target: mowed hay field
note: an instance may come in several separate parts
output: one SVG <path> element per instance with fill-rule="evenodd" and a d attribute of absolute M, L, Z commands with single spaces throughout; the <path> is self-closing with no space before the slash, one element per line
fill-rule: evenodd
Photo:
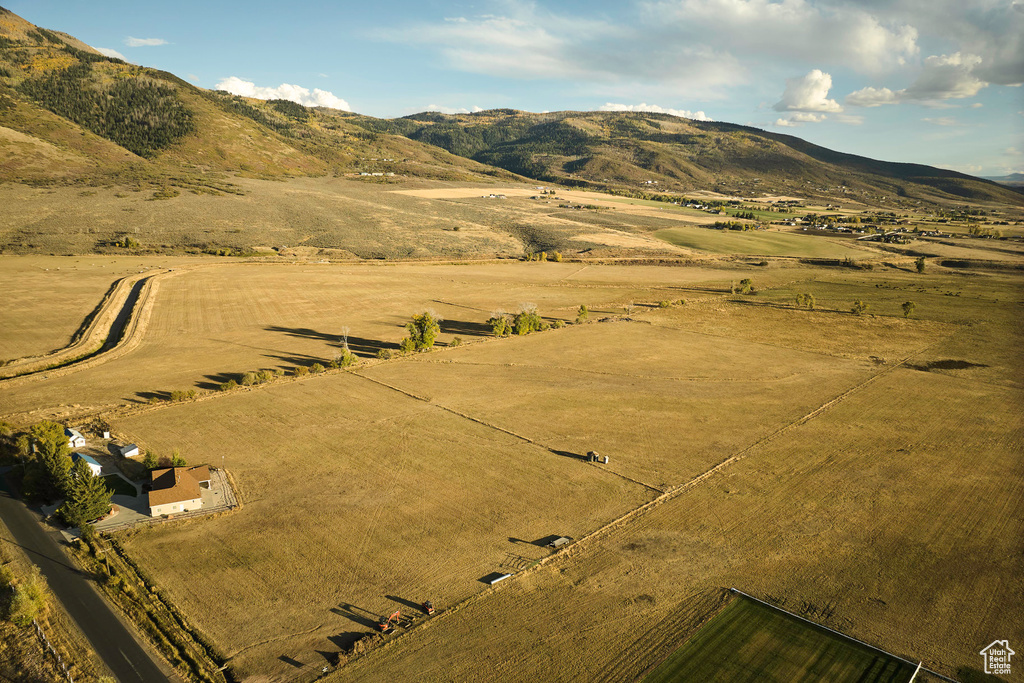
<path fill-rule="evenodd" d="M 729 264 L 671 268 L 584 265 L 577 263 L 522 263 L 462 265 L 368 265 L 220 263 L 215 259 L 182 262 L 160 257 L 139 258 L 139 268 L 177 267 L 176 272 L 161 280 L 140 346 L 128 356 L 63 376 L 22 384 L 0 392 L 0 416 L 45 408 L 57 408 L 53 414 L 142 402 L 155 393 L 190 389 L 212 389 L 229 375 L 261 368 L 287 368 L 331 360 L 340 350 L 342 330 L 348 327 L 350 348 L 361 356 L 375 356 L 380 348 L 397 348 L 411 314 L 431 308 L 445 319 L 439 340 L 442 345 L 458 335 L 468 342 L 490 333 L 483 324 L 494 309 L 516 310 L 523 301 L 536 304 L 543 315 L 573 319 L 581 303 L 604 313 L 621 313 L 624 305 L 636 300 L 648 302 L 688 295 L 687 287 L 725 286 L 741 272 Z M 33 298 L 30 279 L 24 285 L 12 277 L 10 292 L 27 303 L 17 318 L 27 323 L 34 316 L 45 321 L 51 307 L 61 303 L 58 297 L 44 292 Z M 92 290 L 95 306 L 110 283 L 98 276 Z M 5 327 L 0 338 L 18 344 L 14 330 Z M 64 266 L 61 277 L 74 282 L 78 275 Z M 52 273 L 60 261 L 49 261 Z M 80 308 L 88 306 L 82 294 Z"/>
<path fill-rule="evenodd" d="M 234 514 L 139 532 L 126 542 L 127 548 L 205 633 L 231 657 L 232 668 L 240 675 L 287 672 L 290 667 L 277 660 L 281 654 L 312 665 L 325 662 L 316 651 L 335 651 L 375 625 L 377 616 L 430 599 L 445 607 L 481 590 L 485 575 L 516 571 L 548 554 L 532 542 L 553 535 L 584 536 L 605 522 L 654 497 L 652 491 L 594 466 L 565 457 L 350 373 L 282 384 L 217 400 L 152 412 L 116 423 L 119 430 L 142 437 L 161 453 L 178 448 L 192 462 L 225 463 L 236 481 L 244 507 Z"/>
<path fill-rule="evenodd" d="M 23 424 L 46 415 L 88 416 L 101 409 L 117 435 L 166 455 L 177 449 L 189 462 L 228 467 L 245 506 L 220 517 L 175 522 L 128 535 L 125 544 L 149 576 L 227 656 L 238 678 L 255 681 L 308 679 L 384 614 L 432 599 L 443 612 L 331 675 L 337 680 L 631 680 L 661 661 L 720 608 L 723 589 L 734 586 L 948 674 L 978 663 L 977 650 L 997 638 L 1021 641 L 1024 605 L 1019 575 L 1022 553 L 1022 328 L 1019 277 L 982 271 L 816 268 L 777 260 L 762 268 L 726 260 L 698 265 L 638 266 L 567 263 L 390 264 L 375 265 L 223 263 L 209 258 L 163 278 L 139 347 L 108 364 L 0 389 L 0 414 Z M 410 315 L 431 307 L 445 319 L 436 351 L 222 394 L 215 384 L 242 371 L 323 363 L 339 352 L 344 327 L 353 350 L 365 359 L 398 344 Z M 573 320 L 580 303 L 591 308 L 591 322 L 523 337 L 493 339 L 483 321 L 496 309 L 513 310 L 532 301 L 546 317 Z M 146 404 L 147 393 L 195 388 L 205 391 L 196 402 Z M 537 540 L 568 535 L 580 542 L 553 555 Z M 730 283 L 753 277 L 756 294 L 730 295 Z M 491 589 L 480 580 L 495 571 L 517 574 Z M 796 294 L 813 292 L 817 310 L 796 309 Z M 588 449 L 611 457 L 607 466 L 582 461 Z M 848 313 L 854 298 L 870 303 L 868 316 Z M 904 320 L 899 305 L 910 298 L 919 308 Z M 456 335 L 467 342 L 459 348 L 445 348 Z"/>
<path fill-rule="evenodd" d="M 973 378 L 904 367 L 889 367 L 813 416 L 758 442 L 727 466 L 615 528 L 579 543 L 550 561 L 498 586 L 490 595 L 403 637 L 340 670 L 331 680 L 381 680 L 414 676 L 426 680 L 466 680 L 483 675 L 494 680 L 631 680 L 658 664 L 715 612 L 706 596 L 733 586 L 948 675 L 963 676 L 981 664 L 976 652 L 996 638 L 1024 639 L 1024 590 L 1019 571 L 1024 533 L 1024 475 L 1020 467 L 1024 429 L 1022 391 Z M 989 349 L 1020 342 L 1011 326 L 1001 325 L 1000 332 L 974 351 L 982 359 Z M 957 346 L 955 336 L 932 351 L 944 357 Z M 451 657 L 450 642 L 473 656 Z M 1020 376 L 1020 358 L 1007 370 Z M 679 434 L 699 441 L 707 434 Z"/>

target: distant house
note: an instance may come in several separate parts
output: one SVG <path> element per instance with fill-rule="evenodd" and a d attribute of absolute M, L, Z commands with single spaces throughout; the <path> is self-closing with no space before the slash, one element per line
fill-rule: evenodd
<path fill-rule="evenodd" d="M 118 454 L 122 457 L 130 457 L 139 455 L 139 447 L 135 444 L 127 444 L 129 445 L 118 446 L 116 447 Z"/>
<path fill-rule="evenodd" d="M 151 471 L 151 489 L 148 494 L 150 511 L 152 517 L 201 509 L 202 505 L 202 489 L 210 487 L 210 475 L 208 465 L 192 467 L 175 467 L 155 470 Z"/>
<path fill-rule="evenodd" d="M 65 428 L 64 432 L 68 439 L 69 447 L 73 449 L 76 448 L 83 448 L 86 444 L 86 438 L 78 431 L 71 428 Z"/>
<path fill-rule="evenodd" d="M 95 459 L 88 455 L 75 452 L 71 454 L 72 464 L 80 460 L 85 462 L 95 477 L 101 475 L 102 467 Z"/>

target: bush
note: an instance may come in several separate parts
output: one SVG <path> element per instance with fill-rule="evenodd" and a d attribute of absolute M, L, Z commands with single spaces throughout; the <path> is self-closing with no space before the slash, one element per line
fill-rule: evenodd
<path fill-rule="evenodd" d="M 752 279 L 748 278 L 740 279 L 740 294 L 750 294 L 754 291 L 752 283 Z"/>
<path fill-rule="evenodd" d="M 188 390 L 176 390 L 171 392 L 170 396 L 172 401 L 182 401 L 196 398 L 197 392 L 193 388 Z"/>
<path fill-rule="evenodd" d="M 868 309 L 868 305 L 861 300 L 856 300 L 853 304 L 850 310 L 852 314 L 857 315 L 861 315 Z"/>
<path fill-rule="evenodd" d="M 297 366 L 292 369 L 293 376 L 297 377 L 301 377 L 305 376 L 309 373 L 309 369 L 305 366 Z"/>
<path fill-rule="evenodd" d="M 915 266 L 918 273 L 925 273 L 926 264 L 925 257 L 921 256 L 921 257 L 917 258 L 915 262 Z"/>
<path fill-rule="evenodd" d="M 667 300 L 663 300 L 659 302 L 659 307 L 662 308 L 667 308 L 671 305 L 669 301 Z"/>
<path fill-rule="evenodd" d="M 455 337 L 453 337 L 453 338 L 449 344 L 450 347 L 457 347 L 461 346 L 463 342 L 461 338 L 457 336 Z"/>
<path fill-rule="evenodd" d="M 512 322 L 509 316 L 502 311 L 494 311 L 486 323 L 491 326 L 492 331 L 495 336 L 500 337 L 509 336 L 513 330 Z"/>
<path fill-rule="evenodd" d="M 582 323 L 587 321 L 589 317 L 589 311 L 586 305 L 580 305 L 575 322 L 578 323 Z"/>
<path fill-rule="evenodd" d="M 45 585 L 40 575 L 37 567 L 33 566 L 29 575 L 24 581 L 9 585 L 12 591 L 6 609 L 6 618 L 17 626 L 24 627 L 29 625 L 44 614 L 47 606 Z"/>
<path fill-rule="evenodd" d="M 223 392 L 224 391 L 229 391 L 233 389 L 237 388 L 238 384 L 234 379 L 231 379 L 219 385 L 219 390 Z"/>
<path fill-rule="evenodd" d="M 382 348 L 377 352 L 377 357 L 382 360 L 389 360 L 393 357 L 394 353 L 392 349 Z"/>
<path fill-rule="evenodd" d="M 257 373 L 250 371 L 248 371 L 243 374 L 241 382 L 242 386 L 251 386 L 257 383 Z"/>
<path fill-rule="evenodd" d="M 685 303 L 686 303 L 684 299 L 679 299 L 675 301 L 675 305 L 679 305 L 680 306 L 685 305 Z"/>
<path fill-rule="evenodd" d="M 555 319 L 551 324 L 551 329 L 560 329 L 565 327 L 565 321 L 561 319 Z"/>
<path fill-rule="evenodd" d="M 912 301 L 907 301 L 902 304 L 902 308 L 903 312 L 905 318 L 909 318 L 915 312 L 916 308 L 916 304 Z"/>
<path fill-rule="evenodd" d="M 522 304 L 520 312 L 515 315 L 512 323 L 515 334 L 520 335 L 524 335 L 544 329 L 544 323 L 533 304 Z"/>
<path fill-rule="evenodd" d="M 561 262 L 563 257 L 562 256 L 560 252 L 556 251 L 552 253 L 552 260 L 556 262 Z"/>
<path fill-rule="evenodd" d="M 325 367 L 321 363 L 317 362 L 310 366 L 309 371 L 312 373 L 320 373 L 324 371 Z"/>
<path fill-rule="evenodd" d="M 159 464 L 159 459 L 156 453 L 150 451 L 146 451 L 142 462 L 143 466 L 147 469 L 151 470 L 157 468 Z"/>

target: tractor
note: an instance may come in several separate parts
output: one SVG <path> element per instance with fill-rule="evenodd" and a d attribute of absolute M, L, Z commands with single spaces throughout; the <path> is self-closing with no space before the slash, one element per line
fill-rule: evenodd
<path fill-rule="evenodd" d="M 422 608 L 424 612 L 428 615 L 434 614 L 435 610 L 432 601 L 428 600 L 422 603 Z"/>

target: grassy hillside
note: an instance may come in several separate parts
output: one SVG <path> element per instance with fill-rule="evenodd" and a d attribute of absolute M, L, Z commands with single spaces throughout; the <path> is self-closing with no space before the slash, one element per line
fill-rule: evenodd
<path fill-rule="evenodd" d="M 399 136 L 376 133 L 352 124 L 346 111 L 307 108 L 291 102 L 251 100 L 198 88 L 171 74 L 106 57 L 73 38 L 35 26 L 0 7 L 0 147 L 4 151 L 0 180 L 45 184 L 76 182 L 92 184 L 173 185 L 205 192 L 224 190 L 228 174 L 265 178 L 334 175 L 366 171 L 451 180 L 477 180 L 487 176 L 510 177 L 508 173 Z"/>
<path fill-rule="evenodd" d="M 563 112 L 536 114 L 503 109 L 462 115 L 420 114 L 396 120 L 356 119 L 366 129 L 397 134 L 445 148 L 450 152 L 528 176 L 548 181 L 605 188 L 625 186 L 683 191 L 706 189 L 738 194 L 785 193 L 874 202 L 990 201 L 1024 204 L 1021 194 L 979 178 L 922 165 L 883 162 L 826 149 L 794 137 L 727 123 L 695 121 L 663 114 L 612 112 Z"/>

